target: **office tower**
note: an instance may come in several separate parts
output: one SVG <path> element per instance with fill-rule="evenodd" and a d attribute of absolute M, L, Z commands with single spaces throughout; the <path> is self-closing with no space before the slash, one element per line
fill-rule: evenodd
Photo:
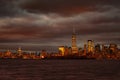
<path fill-rule="evenodd" d="M 12 51 L 8 50 L 7 51 L 5 54 L 6 57 L 10 57 L 12 53 L 10 52 Z"/>
<path fill-rule="evenodd" d="M 71 55 L 72 54 L 72 50 L 70 46 L 68 49 L 68 55 Z"/>
<path fill-rule="evenodd" d="M 100 44 L 96 44 L 98 45 L 95 45 L 95 52 L 97 53 L 101 51 L 100 46 Z"/>
<path fill-rule="evenodd" d="M 102 44 L 102 52 L 105 52 L 105 46 L 106 45 Z"/>
<path fill-rule="evenodd" d="M 21 56 L 22 54 L 22 50 L 20 46 L 18 49 L 18 55 Z"/>
<path fill-rule="evenodd" d="M 112 53 L 116 53 L 118 48 L 117 49 L 117 45 L 115 44 L 110 44 L 109 49 L 111 54 Z"/>
<path fill-rule="evenodd" d="M 69 54 L 69 47 L 65 46 L 65 49 L 64 56 L 68 56 Z"/>
<path fill-rule="evenodd" d="M 87 50 L 87 46 L 88 45 L 84 44 L 84 51 L 83 55 L 86 56 Z"/>
<path fill-rule="evenodd" d="M 64 46 L 60 46 L 59 49 L 61 55 L 64 56 L 65 52 L 65 47 Z"/>
<path fill-rule="evenodd" d="M 94 42 L 92 40 L 88 40 L 88 53 L 93 53 L 94 51 Z"/>
<path fill-rule="evenodd" d="M 78 49 L 76 43 L 76 38 L 75 29 L 73 29 L 72 40 L 72 54 L 77 54 L 78 53 Z"/>

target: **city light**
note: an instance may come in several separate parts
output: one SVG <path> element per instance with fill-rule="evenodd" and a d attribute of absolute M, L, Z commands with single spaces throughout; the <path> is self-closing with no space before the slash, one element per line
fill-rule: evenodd
<path fill-rule="evenodd" d="M 74 30 L 72 36 L 71 40 L 72 44 L 71 42 L 71 46 L 59 46 L 58 48 L 58 52 L 54 52 L 50 53 L 45 50 L 41 50 L 38 54 L 34 52 L 24 52 L 21 47 L 17 48 L 19 49 L 15 51 L 17 52 L 13 52 L 9 50 L 8 50 L 5 52 L 0 52 L 0 58 L 3 59 L 9 59 L 7 58 L 12 59 L 55 59 L 53 58 L 57 59 L 59 58 L 62 59 L 69 59 L 67 58 L 74 59 L 72 58 L 79 59 L 111 59 L 109 60 L 113 59 L 118 60 L 120 59 L 120 48 L 119 50 L 117 44 L 113 44 L 111 43 L 110 45 L 98 44 L 93 42 L 95 41 L 91 40 L 86 40 L 87 44 L 84 44 L 84 48 L 83 49 L 78 47 L 77 46 L 77 38 Z"/>

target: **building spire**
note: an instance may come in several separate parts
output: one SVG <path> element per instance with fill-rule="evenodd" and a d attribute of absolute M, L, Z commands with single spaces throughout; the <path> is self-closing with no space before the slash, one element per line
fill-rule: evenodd
<path fill-rule="evenodd" d="M 19 46 L 18 48 L 19 52 L 21 50 L 21 46 Z"/>
<path fill-rule="evenodd" d="M 76 43 L 76 38 L 75 27 L 73 27 L 73 31 L 72 38 L 72 53 L 74 54 L 78 53 L 78 49 Z"/>
<path fill-rule="evenodd" d="M 73 27 L 73 34 L 75 34 L 75 27 Z"/>

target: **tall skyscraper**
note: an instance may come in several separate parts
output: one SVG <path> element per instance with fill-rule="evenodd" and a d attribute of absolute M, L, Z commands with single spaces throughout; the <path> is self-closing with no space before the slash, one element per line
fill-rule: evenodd
<path fill-rule="evenodd" d="M 92 40 L 88 40 L 88 53 L 92 52 L 93 54 L 94 50 L 94 42 Z"/>
<path fill-rule="evenodd" d="M 72 54 L 77 54 L 78 53 L 78 49 L 76 43 L 76 37 L 75 28 L 73 28 L 72 41 Z"/>
<path fill-rule="evenodd" d="M 84 44 L 84 51 L 83 55 L 86 56 L 87 50 L 87 46 L 88 45 Z"/>
<path fill-rule="evenodd" d="M 61 55 L 64 56 L 65 54 L 65 47 L 64 46 L 60 46 L 59 49 Z"/>

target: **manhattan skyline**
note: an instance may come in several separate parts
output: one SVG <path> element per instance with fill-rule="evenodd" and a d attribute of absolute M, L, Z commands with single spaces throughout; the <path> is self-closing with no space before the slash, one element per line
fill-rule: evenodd
<path fill-rule="evenodd" d="M 34 49 L 38 48 L 38 49 L 42 46 L 59 46 L 64 45 L 71 46 L 71 36 L 73 32 L 73 27 L 75 28 L 77 36 L 77 46 L 79 47 L 83 47 L 84 43 L 87 43 L 87 40 L 94 40 L 96 44 L 97 43 L 102 44 L 107 44 L 114 43 L 120 45 L 120 36 L 119 38 L 120 32 L 120 4 L 119 6 L 120 1 L 118 0 L 75 0 L 50 0 L 52 1 L 46 0 L 1 0 L 0 3 L 0 48 L 14 48 L 20 46 L 26 48 Z"/>

